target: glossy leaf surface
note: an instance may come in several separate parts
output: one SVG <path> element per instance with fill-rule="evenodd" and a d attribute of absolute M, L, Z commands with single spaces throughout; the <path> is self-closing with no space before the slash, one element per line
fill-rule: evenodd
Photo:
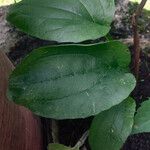
<path fill-rule="evenodd" d="M 130 134 L 131 133 L 134 119 L 135 108 L 135 104 L 133 100 L 134 99 L 128 98 L 125 101 L 120 104 L 115 106 L 108 110 L 102 112 L 95 117 L 92 124 L 90 131 L 89 140 L 91 147 L 92 150 L 120 150 L 127 138 Z"/>
<path fill-rule="evenodd" d="M 95 115 L 104 110 L 108 109 L 113 106 L 119 103 L 129 96 L 130 92 L 134 89 L 135 85 L 135 79 L 132 74 L 128 73 L 128 67 L 130 60 L 130 56 L 128 50 L 126 46 L 119 42 L 110 42 L 102 44 L 87 46 L 77 46 L 73 45 L 63 46 L 46 47 L 35 50 L 26 58 L 23 61 L 15 70 L 10 77 L 9 90 L 10 99 L 11 99 L 18 104 L 22 105 L 28 108 L 38 115 L 57 119 L 74 118 L 84 118 L 90 116 Z"/>
<path fill-rule="evenodd" d="M 114 15 L 115 8 L 114 4 L 114 0 L 43 0 L 22 0 L 21 2 L 14 5 L 10 10 L 8 17 L 8 21 L 9 21 L 24 32 L 42 39 L 51 40 L 62 42 L 79 42 L 91 39 L 99 38 L 105 36 L 109 32 L 111 23 Z"/>
<path fill-rule="evenodd" d="M 141 106 L 137 111 L 137 114 L 135 115 L 135 119 L 134 123 L 133 132 L 131 133 L 135 134 L 145 132 L 150 132 L 150 100 L 146 100 L 148 101 L 143 102 Z"/>

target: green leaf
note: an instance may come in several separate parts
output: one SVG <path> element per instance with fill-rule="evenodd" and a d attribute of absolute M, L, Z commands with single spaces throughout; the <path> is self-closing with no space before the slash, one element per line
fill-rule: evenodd
<path fill-rule="evenodd" d="M 135 116 L 134 124 L 132 133 L 135 134 L 145 132 L 150 132 L 150 100 L 146 100 L 148 101 L 143 102 L 141 106 L 137 111 L 137 114 Z"/>
<path fill-rule="evenodd" d="M 80 149 L 76 149 L 69 147 L 67 147 L 61 144 L 49 144 L 48 146 L 48 150 L 78 150 Z"/>
<path fill-rule="evenodd" d="M 130 133 L 131 133 L 134 119 L 135 107 L 135 103 L 132 98 L 127 98 L 125 101 L 118 105 L 113 107 L 110 109 L 102 112 L 95 117 L 92 123 L 90 131 L 89 140 L 92 150 L 120 150 L 123 144 L 126 140 Z"/>
<path fill-rule="evenodd" d="M 99 38 L 105 36 L 109 32 L 111 23 L 113 18 L 115 9 L 114 0 L 43 0 L 28 0 L 24 0 L 19 3 L 14 5 L 11 9 L 8 16 L 8 21 L 9 21 L 24 32 L 42 39 L 51 40 L 62 42 L 79 42 L 91 39 Z"/>
<path fill-rule="evenodd" d="M 23 61 L 15 70 L 12 74 L 10 78 L 9 87 L 9 92 L 10 98 L 18 104 L 22 105 L 28 108 L 38 115 L 57 119 L 78 118 L 84 118 L 93 115 L 97 114 L 102 111 L 108 109 L 113 106 L 119 103 L 129 96 L 130 92 L 134 89 L 135 85 L 135 79 L 132 74 L 128 73 L 128 67 L 130 60 L 130 55 L 128 50 L 126 46 L 119 42 L 110 42 L 102 44 L 88 46 L 78 45 L 57 46 L 49 47 L 45 47 L 35 50 L 26 58 Z"/>

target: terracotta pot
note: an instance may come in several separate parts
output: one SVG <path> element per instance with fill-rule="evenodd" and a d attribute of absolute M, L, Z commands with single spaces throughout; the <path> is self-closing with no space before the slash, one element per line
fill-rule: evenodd
<path fill-rule="evenodd" d="M 28 110 L 22 107 L 16 105 L 8 100 L 6 94 L 9 76 L 14 67 L 10 61 L 5 54 L 1 51 L 0 52 L 0 150 L 43 150 L 43 140 L 41 127 L 41 123 L 39 118 L 35 116 Z"/>

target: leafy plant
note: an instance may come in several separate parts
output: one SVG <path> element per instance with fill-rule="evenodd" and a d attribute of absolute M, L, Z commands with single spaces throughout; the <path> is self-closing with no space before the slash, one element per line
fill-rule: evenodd
<path fill-rule="evenodd" d="M 91 126 L 89 137 L 89 141 L 92 150 L 96 150 L 100 149 L 105 150 L 119 150 L 129 135 L 140 132 L 149 131 L 148 108 L 149 102 L 143 104 L 134 117 L 135 111 L 135 103 L 129 96 L 135 86 L 135 79 L 133 75 L 129 73 L 130 54 L 128 48 L 123 43 L 116 41 L 109 41 L 93 44 L 82 45 L 78 43 L 87 40 L 93 40 L 105 36 L 109 32 L 115 9 L 113 0 L 45 0 L 44 2 L 41 0 L 23 0 L 20 2 L 13 5 L 8 15 L 8 20 L 14 25 L 24 32 L 42 39 L 53 40 L 60 42 L 74 42 L 74 44 L 59 45 L 38 48 L 29 54 L 16 68 L 10 76 L 8 92 L 9 99 L 20 105 L 22 105 L 28 108 L 36 114 L 45 117 L 57 119 L 64 119 L 85 118 L 91 116 L 96 116 Z M 74 149 L 58 144 L 50 144 L 48 149 L 57 150 L 67 150 Z M 80 147 L 75 148 L 75 150 L 79 149 Z"/>

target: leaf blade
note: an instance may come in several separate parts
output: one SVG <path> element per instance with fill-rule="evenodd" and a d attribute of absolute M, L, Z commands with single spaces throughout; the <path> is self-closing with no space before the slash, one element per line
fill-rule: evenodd
<path fill-rule="evenodd" d="M 149 118 L 150 110 L 150 100 L 146 100 L 148 101 L 143 102 L 141 106 L 137 111 L 137 114 L 135 116 L 133 129 L 132 134 L 135 134 L 145 132 L 150 132 L 150 116 Z"/>
<path fill-rule="evenodd" d="M 61 144 L 49 144 L 48 146 L 48 150 L 78 150 L 80 149 L 76 149 L 69 147 L 65 146 Z"/>
<path fill-rule="evenodd" d="M 19 3 L 15 4 L 10 10 L 9 14 L 7 18 L 9 21 L 24 32 L 42 39 L 48 40 L 52 40 L 62 42 L 79 42 L 91 39 L 95 39 L 104 36 L 109 32 L 110 28 L 110 24 L 112 20 L 114 13 L 114 0 L 109 0 L 105 1 L 99 0 L 90 1 L 76 0 L 68 1 L 70 0 L 45 0 L 44 3 L 40 0 L 24 0 Z"/>
<path fill-rule="evenodd" d="M 119 150 L 122 146 L 125 141 L 130 134 L 132 130 L 134 114 L 135 112 L 135 104 L 132 98 L 127 98 L 125 101 L 120 104 L 115 106 L 108 110 L 102 112 L 95 117 L 92 124 L 90 131 L 89 141 L 91 146 L 92 150 L 98 150 L 96 149 L 107 150 L 109 149 L 114 150 Z"/>
<path fill-rule="evenodd" d="M 41 116 L 59 119 L 70 118 L 84 118 L 93 115 L 97 114 L 102 111 L 108 109 L 124 100 L 130 93 L 134 89 L 135 85 L 135 79 L 128 71 L 128 65 L 130 61 L 129 53 L 127 52 L 127 48 L 119 42 L 109 42 L 102 44 L 98 45 L 86 46 L 77 46 L 69 45 L 71 46 L 48 47 L 39 49 L 34 51 L 17 67 L 13 73 L 10 78 L 9 89 L 10 96 L 13 101 L 30 109 L 36 114 Z"/>

